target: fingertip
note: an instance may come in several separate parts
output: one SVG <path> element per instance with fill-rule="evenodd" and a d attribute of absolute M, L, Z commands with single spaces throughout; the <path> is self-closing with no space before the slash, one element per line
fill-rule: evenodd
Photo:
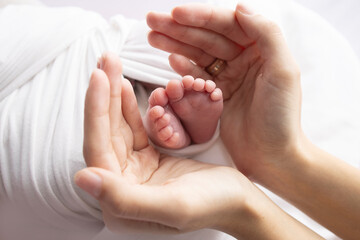
<path fill-rule="evenodd" d="M 154 33 L 156 33 L 152 30 L 149 30 L 147 34 L 147 39 L 150 45 L 153 46 L 152 43 L 154 37 Z"/>
<path fill-rule="evenodd" d="M 75 184 L 85 191 L 91 195 L 96 198 L 99 198 L 101 194 L 102 190 L 103 179 L 101 175 L 99 173 L 92 171 L 88 168 L 79 171 L 75 174 L 74 179 Z"/>
<path fill-rule="evenodd" d="M 151 28 L 152 28 L 156 15 L 156 13 L 152 11 L 148 12 L 146 15 L 146 19 L 147 25 Z"/>
<path fill-rule="evenodd" d="M 188 13 L 187 9 L 190 3 L 174 7 L 171 12 L 171 15 L 175 21 L 179 23 L 183 23 L 184 19 L 190 21 L 189 16 L 189 11 Z"/>
<path fill-rule="evenodd" d="M 238 3 L 236 7 L 236 12 L 241 14 L 247 16 L 253 15 L 255 12 L 252 7 L 248 6 L 248 5 L 246 6 L 240 3 Z"/>
<path fill-rule="evenodd" d="M 161 49 L 161 44 L 164 40 L 164 36 L 160 33 L 153 30 L 152 30 L 148 32 L 147 38 L 148 42 L 152 47 Z"/>
<path fill-rule="evenodd" d="M 175 20 L 176 18 L 176 17 L 180 15 L 179 12 L 180 10 L 181 12 L 181 6 L 178 6 L 174 7 L 171 11 L 171 15 Z"/>
<path fill-rule="evenodd" d="M 86 94 L 85 105 L 85 111 L 93 111 L 94 114 L 102 113 L 107 110 L 109 103 L 110 89 L 110 85 L 109 80 L 106 75 L 105 72 L 99 69 L 95 69 L 92 74 L 90 80 L 89 86 Z"/>
<path fill-rule="evenodd" d="M 121 79 L 123 86 L 124 88 L 125 86 L 126 90 L 133 92 L 134 91 L 133 88 L 132 83 L 126 78 L 122 76 Z"/>
<path fill-rule="evenodd" d="M 104 52 L 101 57 L 100 60 L 100 68 L 107 74 L 110 79 L 113 77 L 120 76 L 122 73 L 122 63 L 119 56 L 112 52 Z"/>
<path fill-rule="evenodd" d="M 154 16 L 155 12 L 153 11 L 149 11 L 148 13 L 147 11 L 146 18 L 147 20 L 152 18 Z"/>
<path fill-rule="evenodd" d="M 181 24 L 188 24 L 196 26 L 201 26 L 205 23 L 203 17 L 207 15 L 206 13 L 208 13 L 209 5 L 203 3 L 199 3 L 193 2 L 195 3 L 189 3 L 178 6 L 172 9 L 171 15 L 175 21 Z"/>
<path fill-rule="evenodd" d="M 171 53 L 168 58 L 170 63 L 176 63 L 180 60 L 178 59 L 181 59 L 181 55 L 175 53 Z"/>
<path fill-rule="evenodd" d="M 191 70 L 193 69 L 193 65 L 189 59 L 184 56 L 177 54 L 173 53 L 172 55 L 171 53 L 168 59 L 169 59 L 169 63 L 172 68 L 178 73 L 181 75 L 186 75 L 190 74 Z"/>
<path fill-rule="evenodd" d="M 159 32 L 153 30 L 149 32 L 147 38 L 149 43 L 152 47 L 160 49 L 164 49 L 165 45 L 166 46 L 168 45 L 166 44 L 169 39 L 167 36 Z"/>
<path fill-rule="evenodd" d="M 106 77 L 106 75 L 103 70 L 99 69 L 101 68 L 96 68 L 96 70 L 95 68 L 91 74 L 90 78 L 89 87 L 91 87 L 99 81 L 101 81 L 103 77 Z"/>

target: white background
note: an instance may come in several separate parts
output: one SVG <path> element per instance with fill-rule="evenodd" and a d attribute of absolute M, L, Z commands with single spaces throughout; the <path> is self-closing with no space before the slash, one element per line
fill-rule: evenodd
<path fill-rule="evenodd" d="M 117 14 L 121 14 L 127 17 L 140 19 L 144 19 L 147 12 L 151 10 L 168 12 L 176 5 L 189 2 L 197 2 L 194 0 L 154 0 L 150 1 L 146 0 L 67 0 L 41 0 L 44 4 L 51 6 L 77 6 L 98 12 L 107 18 Z M 360 0 L 294 0 L 303 5 L 315 11 L 329 22 L 340 32 L 346 37 L 359 57 L 360 59 Z M 203 0 L 198 2 L 204 2 Z"/>

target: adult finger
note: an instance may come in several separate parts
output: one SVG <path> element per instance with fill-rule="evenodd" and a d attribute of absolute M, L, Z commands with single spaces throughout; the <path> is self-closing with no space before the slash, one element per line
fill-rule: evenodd
<path fill-rule="evenodd" d="M 113 151 L 111 142 L 109 118 L 110 90 L 109 81 L 106 75 L 103 71 L 96 69 L 92 74 L 87 92 L 85 101 L 84 122 L 84 138 L 83 153 L 87 166 L 99 167 L 117 172 L 120 170 L 118 163 L 113 157 Z"/>
<path fill-rule="evenodd" d="M 123 84 L 122 93 L 122 100 L 123 102 L 122 109 L 124 117 L 130 128 L 133 134 L 133 150 L 138 151 L 145 148 L 149 145 L 148 141 L 148 137 L 144 127 L 140 113 L 138 109 L 138 105 L 136 99 L 131 83 L 126 79 L 121 80 Z"/>
<path fill-rule="evenodd" d="M 187 44 L 201 49 L 210 55 L 221 59 L 230 60 L 234 58 L 241 52 L 242 48 L 231 39 L 228 38 L 219 33 L 202 28 L 188 26 L 175 22 L 170 16 L 166 14 L 156 13 L 149 13 L 147 16 L 147 22 L 150 28 L 155 31 L 160 32 L 172 38 Z"/>
<path fill-rule="evenodd" d="M 121 87 L 122 81 L 121 83 L 122 75 L 122 65 L 120 60 L 118 56 L 112 53 L 108 52 L 103 54 L 99 61 L 100 63 L 100 67 L 106 74 L 109 80 L 110 84 L 110 108 L 109 112 L 111 128 L 112 130 L 116 130 L 121 128 L 122 121 L 124 121 L 121 109 L 122 104 L 121 99 L 122 85 Z"/>
<path fill-rule="evenodd" d="M 236 18 L 239 24 L 248 37 L 255 41 L 260 50 L 263 57 L 267 58 L 273 58 L 274 54 L 278 55 L 278 53 L 287 50 L 287 45 L 279 27 L 273 22 L 261 15 L 255 14 L 244 5 L 238 4 L 236 8 Z"/>
<path fill-rule="evenodd" d="M 213 77 L 206 72 L 203 68 L 193 63 L 188 58 L 178 54 L 171 54 L 169 57 L 169 63 L 170 65 L 174 70 L 176 72 L 182 76 L 189 75 L 193 76 L 195 78 L 212 79 Z"/>
<path fill-rule="evenodd" d="M 211 64 L 215 59 L 215 58 L 207 53 L 203 50 L 197 47 L 193 46 L 172 38 L 159 32 L 151 31 L 148 35 L 148 41 L 150 45 L 154 47 L 170 53 L 175 53 L 186 57 L 194 62 L 201 67 L 205 67 Z"/>
<path fill-rule="evenodd" d="M 172 14 L 174 21 L 180 24 L 209 30 L 220 33 L 239 44 L 246 47 L 256 42 L 256 43 L 263 51 L 262 55 L 271 58 L 274 53 L 279 53 L 279 50 L 283 51 L 287 50 L 285 41 L 278 26 L 268 19 L 258 14 L 255 14 L 244 5 L 238 4 L 235 12 L 231 10 L 227 9 L 216 8 L 212 6 L 204 4 L 188 4 L 173 8 Z"/>
<path fill-rule="evenodd" d="M 99 61 L 100 67 L 106 74 L 109 80 L 110 84 L 110 105 L 109 110 L 110 124 L 110 128 L 111 138 L 113 143 L 113 147 L 120 165 L 122 169 L 126 166 L 127 150 L 128 148 L 132 148 L 132 135 L 129 130 L 128 125 L 123 116 L 122 109 L 122 64 L 119 57 L 116 54 L 109 52 L 103 54 Z"/>
<path fill-rule="evenodd" d="M 99 168 L 87 168 L 77 172 L 74 178 L 77 185 L 84 190 L 100 201 L 101 206 L 103 210 L 115 217 L 136 220 L 154 222 L 164 224 L 170 226 L 178 222 L 181 214 L 179 211 L 179 206 L 173 203 L 178 203 L 175 198 L 174 194 L 167 194 L 158 187 L 154 187 L 145 185 L 130 184 L 120 177 L 109 171 Z"/>
<path fill-rule="evenodd" d="M 253 39 L 249 38 L 236 20 L 235 13 L 233 10 L 220 8 L 206 4 L 192 3 L 176 7 L 173 9 L 172 14 L 173 19 L 178 23 L 183 25 L 210 30 L 220 34 L 224 36 L 242 46 L 246 47 L 252 43 Z"/>
<path fill-rule="evenodd" d="M 278 25 L 261 15 L 255 14 L 243 5 L 238 4 L 236 8 L 236 19 L 244 31 L 250 38 L 255 40 L 259 52 L 262 58 L 263 59 L 268 62 L 269 68 L 276 69 L 278 71 L 270 71 L 274 74 L 277 74 L 271 79 L 277 79 L 277 81 L 284 79 L 288 80 L 291 79 L 296 79 L 300 80 L 299 75 L 299 68 L 289 49 L 281 31 Z"/>

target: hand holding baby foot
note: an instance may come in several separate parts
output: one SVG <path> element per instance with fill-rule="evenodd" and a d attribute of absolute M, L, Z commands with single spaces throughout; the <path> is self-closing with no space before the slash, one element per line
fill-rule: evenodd
<path fill-rule="evenodd" d="M 171 14 L 157 13 L 149 13 L 147 17 L 148 24 L 152 30 L 148 36 L 149 43 L 153 46 L 172 53 L 169 59 L 173 69 L 181 75 L 189 75 L 213 80 L 223 92 L 224 98 L 224 109 L 221 120 L 221 136 L 237 167 L 245 174 L 258 182 L 266 181 L 263 166 L 276 166 L 279 159 L 291 159 L 293 154 L 306 141 L 300 126 L 300 112 L 301 98 L 299 69 L 289 50 L 279 27 L 266 18 L 252 12 L 240 3 L 235 11 L 202 4 L 189 4 L 174 8 Z M 226 60 L 226 67 L 216 75 L 212 75 L 208 68 L 217 59 Z"/>
<path fill-rule="evenodd" d="M 173 80 L 169 82 L 165 89 L 161 88 L 154 90 L 149 99 L 149 108 L 146 114 L 145 122 L 148 133 L 153 142 L 160 146 L 175 149 L 182 148 L 188 146 L 191 142 L 196 143 L 203 143 L 211 139 L 215 131 L 223 108 L 222 95 L 221 90 L 217 88 L 214 82 L 210 80 L 205 81 L 199 78 L 195 79 L 190 76 L 185 76 L 181 82 Z"/>
<path fill-rule="evenodd" d="M 121 78 L 121 62 L 115 55 L 106 54 L 99 69 L 95 70 L 92 75 L 85 102 L 84 156 L 88 167 L 78 172 L 75 177 L 76 184 L 99 200 L 105 223 L 110 231 L 117 232 L 124 230 L 123 225 L 128 230 L 156 231 L 181 232 L 210 227 L 220 229 L 224 228 L 224 219 L 230 223 L 238 213 L 242 216 L 242 205 L 244 197 L 249 197 L 251 192 L 258 191 L 254 185 L 235 169 L 207 164 L 187 159 L 182 159 L 164 155 L 160 156 L 149 144 L 136 103 L 136 99 L 132 88 L 129 82 Z M 222 212 L 222 219 L 216 216 Z"/>
<path fill-rule="evenodd" d="M 100 61 L 100 68 L 103 70 L 97 69 L 93 72 L 86 98 L 85 113 L 84 156 L 88 165 L 92 167 L 100 167 L 111 171 L 116 174 L 120 174 L 133 183 L 142 183 L 147 181 L 153 172 L 158 167 L 159 155 L 148 143 L 147 135 L 141 121 L 139 112 L 132 109 L 137 109 L 137 104 L 131 84 L 126 80 L 122 78 L 122 64 L 117 56 L 107 52 Z M 117 158 L 117 162 L 112 160 Z M 124 108 L 125 103 L 127 107 Z"/>
<path fill-rule="evenodd" d="M 75 177 L 76 184 L 89 193 L 99 201 L 107 229 L 115 233 L 124 233 L 124 231 L 159 232 L 170 232 L 177 233 L 207 228 L 211 228 L 226 232 L 238 238 L 250 238 L 264 239 L 264 229 L 269 228 L 259 217 L 263 219 L 266 213 L 272 229 L 274 225 L 274 216 L 288 217 L 268 200 L 262 192 L 237 170 L 232 168 L 207 164 L 187 159 L 182 159 L 164 155 L 160 156 L 148 143 L 137 106 L 134 94 L 130 84 L 127 80 L 121 80 L 121 65 L 117 57 L 112 55 L 105 55 L 105 63 L 100 67 L 104 70 L 94 70 L 86 97 L 85 112 L 84 156 L 88 167 L 78 172 Z M 259 206 L 248 204 L 262 202 Z M 274 232 L 281 232 L 281 228 Z"/>

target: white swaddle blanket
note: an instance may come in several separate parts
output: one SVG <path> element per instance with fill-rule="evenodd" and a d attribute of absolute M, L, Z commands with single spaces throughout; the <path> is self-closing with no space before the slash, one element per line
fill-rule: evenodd
<path fill-rule="evenodd" d="M 91 72 L 96 66 L 97 59 L 105 50 L 119 53 L 124 65 L 124 75 L 159 85 L 165 85 L 169 79 L 180 78 L 169 67 L 166 53 L 150 47 L 146 39 L 148 29 L 145 22 L 127 20 L 120 16 L 115 17 L 108 23 L 97 14 L 76 8 L 64 8 L 54 9 L 38 6 L 9 6 L 0 10 L 0 30 L 2 34 L 0 40 L 0 114 L 1 118 L 0 131 L 1 150 L 0 155 L 0 195 L 1 199 L 0 236 L 6 239 L 20 239 L 29 235 L 33 239 L 72 239 L 89 239 L 99 232 L 104 226 L 98 203 L 74 185 L 73 178 L 75 172 L 85 167 L 82 152 L 84 99 Z M 198 234 L 212 239 L 220 233 L 214 231 L 204 230 L 193 234 L 196 239 Z M 130 239 L 125 234 L 119 239 Z M 143 233 L 142 237 L 148 239 Z"/>
<path fill-rule="evenodd" d="M 176 236 L 150 235 L 140 233 L 113 235 L 105 230 L 98 203 L 76 187 L 72 181 L 74 173 L 85 166 L 82 155 L 84 99 L 90 75 L 96 64 L 97 59 L 105 50 L 118 53 L 124 65 L 124 74 L 135 79 L 163 85 L 171 78 L 179 78 L 169 68 L 166 54 L 150 47 L 146 42 L 147 29 L 144 22 L 131 21 L 119 16 L 115 17 L 108 23 L 97 14 L 74 8 L 53 9 L 44 7 L 10 6 L 0 10 L 0 212 L 6 214 L 0 214 L 0 239 L 21 239 L 26 235 L 28 239 L 90 239 L 97 234 L 97 239 L 208 239 L 233 239 L 227 235 L 209 229 Z M 359 145 L 359 129 L 356 123 L 360 115 L 357 109 L 353 109 L 350 104 L 359 101 L 354 93 L 360 89 L 356 80 L 360 78 L 359 64 L 345 40 L 314 14 L 288 1 L 274 1 L 270 4 L 259 0 L 252 3 L 263 9 L 263 13 L 274 18 L 282 27 L 292 50 L 301 67 L 303 75 L 303 122 L 305 131 L 312 140 L 330 152 L 353 164 L 360 159 L 358 149 L 353 147 Z M 284 201 L 267 192 L 284 209 L 328 239 L 334 236 L 309 219 Z M 229 159 L 219 141 L 214 147 L 194 158 L 217 164 L 229 164 Z M 218 4 L 234 8 L 235 1 L 219 1 Z M 13 238 L 6 238 L 5 232 Z"/>

